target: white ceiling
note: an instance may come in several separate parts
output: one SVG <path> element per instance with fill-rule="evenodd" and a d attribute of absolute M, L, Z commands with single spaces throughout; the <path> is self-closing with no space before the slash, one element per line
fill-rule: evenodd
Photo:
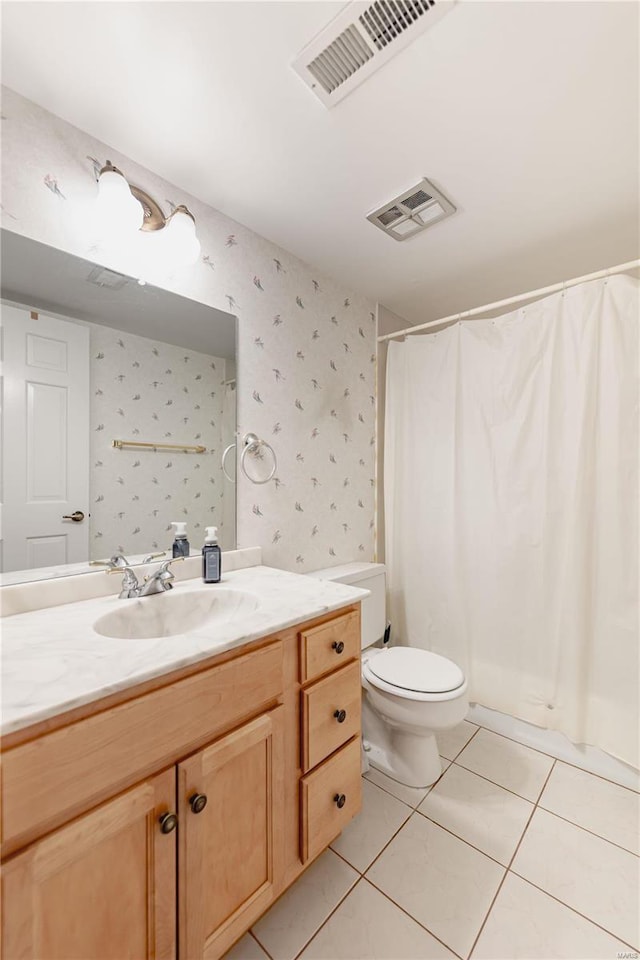
<path fill-rule="evenodd" d="M 338 105 L 327 112 L 290 69 L 292 59 L 344 4 L 328 2 L 54 2 L 3 2 L 2 82 L 352 287 L 416 323 L 638 257 L 639 184 L 638 7 L 637 2 L 519 2 L 464 1 Z M 423 177 L 431 179 L 456 205 L 459 213 L 408 242 L 396 243 L 365 220 L 366 214 Z"/>

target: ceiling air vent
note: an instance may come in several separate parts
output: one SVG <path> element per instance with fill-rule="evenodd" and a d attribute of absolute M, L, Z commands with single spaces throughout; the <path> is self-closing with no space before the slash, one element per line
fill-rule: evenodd
<path fill-rule="evenodd" d="M 352 0 L 311 43 L 307 45 L 293 63 L 293 68 L 326 107 L 330 107 L 344 98 L 357 86 L 441 18 L 454 4 L 455 0 L 376 0 L 372 3 Z"/>
<path fill-rule="evenodd" d="M 426 228 L 455 213 L 456 209 L 448 199 L 427 180 L 423 178 L 421 182 L 368 215 L 367 219 L 396 240 L 404 240 L 416 235 Z"/>
<path fill-rule="evenodd" d="M 97 286 L 114 290 L 118 290 L 125 286 L 129 279 L 127 276 L 121 274 L 103 267 L 95 267 L 90 272 L 86 278 L 87 281 Z"/>

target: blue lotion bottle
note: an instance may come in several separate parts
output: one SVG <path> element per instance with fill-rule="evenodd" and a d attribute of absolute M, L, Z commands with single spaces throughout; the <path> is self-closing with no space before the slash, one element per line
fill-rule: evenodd
<path fill-rule="evenodd" d="M 172 554 L 173 558 L 180 557 L 188 558 L 190 554 L 190 545 L 187 538 L 186 527 L 186 522 L 171 522 L 175 532 L 172 548 Z"/>
<path fill-rule="evenodd" d="M 217 529 L 214 525 L 206 528 L 206 536 L 202 551 L 203 563 L 203 571 L 202 575 L 204 583 L 216 583 L 220 582 L 221 576 L 221 550 L 217 541 Z"/>

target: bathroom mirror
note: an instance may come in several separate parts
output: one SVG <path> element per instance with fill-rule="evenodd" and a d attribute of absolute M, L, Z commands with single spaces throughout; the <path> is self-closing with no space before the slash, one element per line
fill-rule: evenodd
<path fill-rule="evenodd" d="M 121 553 L 132 563 L 172 549 L 171 521 L 186 521 L 192 554 L 201 550 L 206 526 L 217 525 L 222 549 L 235 548 L 236 317 L 115 272 L 3 229 L 0 236 L 3 355 L 2 428 L 2 518 L 0 568 L 3 584 L 95 571 L 95 563 Z"/>

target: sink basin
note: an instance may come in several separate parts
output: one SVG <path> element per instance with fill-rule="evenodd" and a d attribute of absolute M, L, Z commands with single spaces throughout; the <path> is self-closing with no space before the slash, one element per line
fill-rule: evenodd
<path fill-rule="evenodd" d="M 259 605 L 259 598 L 245 591 L 213 587 L 206 589 L 184 592 L 175 589 L 160 595 L 155 595 L 139 599 L 123 600 L 120 607 L 101 617 L 92 626 L 99 635 L 116 639 L 143 639 L 169 637 L 184 634 L 209 625 L 213 628 L 218 624 L 238 620 L 256 610 Z"/>

